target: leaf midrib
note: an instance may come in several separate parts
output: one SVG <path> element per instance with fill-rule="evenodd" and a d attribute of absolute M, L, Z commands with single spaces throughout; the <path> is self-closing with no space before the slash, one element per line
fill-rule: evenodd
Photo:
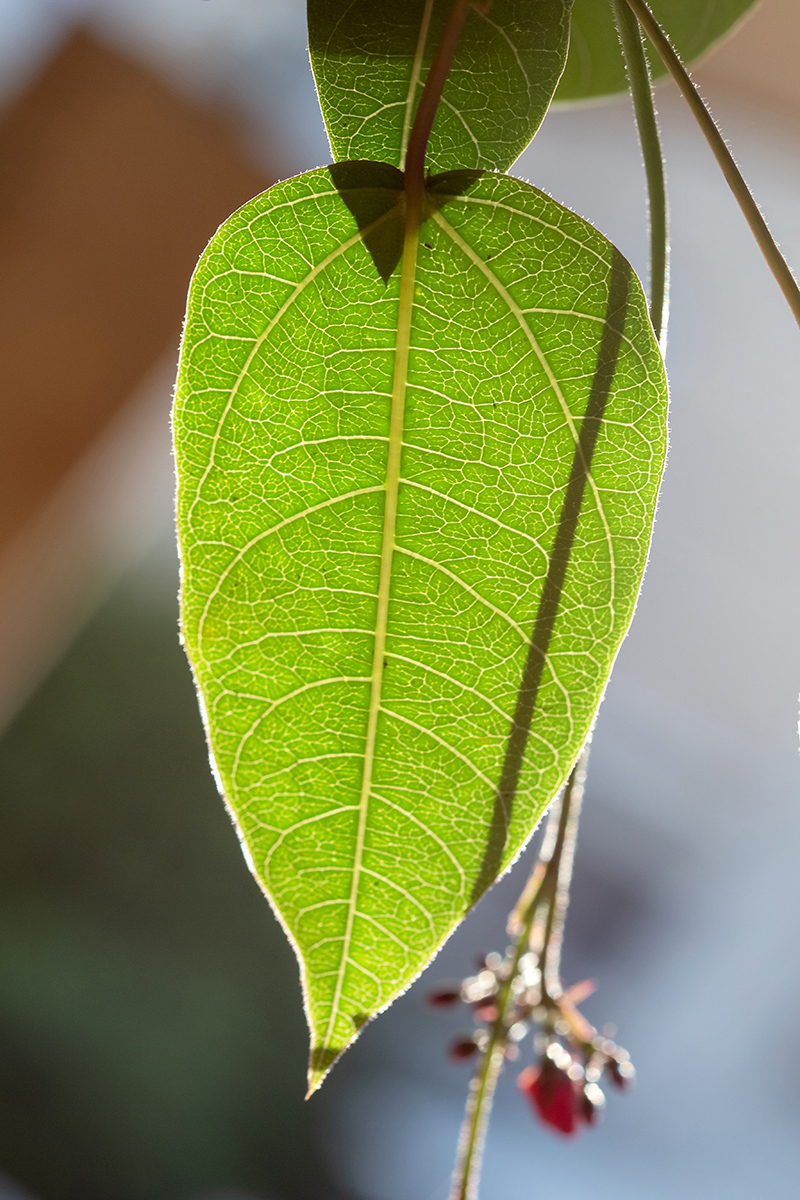
<path fill-rule="evenodd" d="M 378 720 L 382 710 L 381 699 L 398 502 L 401 458 L 404 436 L 404 417 L 419 235 L 418 225 L 411 220 L 406 227 L 397 315 L 397 329 L 385 486 L 385 497 L 379 582 L 375 626 L 371 684 L 355 850 L 344 936 L 326 1034 L 317 1052 L 321 1056 L 330 1044 L 337 1019 L 347 969 L 361 877 L 372 781 Z M 317 1074 L 317 1065 L 312 1054 L 312 1076 Z"/>

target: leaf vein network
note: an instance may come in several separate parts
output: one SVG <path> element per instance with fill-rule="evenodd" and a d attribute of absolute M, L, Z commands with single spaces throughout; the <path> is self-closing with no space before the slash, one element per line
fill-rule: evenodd
<path fill-rule="evenodd" d="M 517 319 L 544 371 L 563 413 L 582 463 L 586 478 L 592 492 L 599 515 L 605 531 L 609 558 L 609 579 L 610 591 L 608 605 L 613 622 L 615 612 L 614 606 L 615 594 L 615 553 L 612 535 L 600 494 L 589 465 L 585 459 L 575 423 L 554 371 L 539 344 L 528 322 L 511 294 L 484 260 L 475 251 L 439 213 L 434 213 L 432 217 L 454 242 L 482 272 L 490 282 Z"/>
<path fill-rule="evenodd" d="M 242 737 L 235 753 L 231 771 L 231 775 L 234 786 L 238 786 L 236 780 L 241 757 L 245 747 L 261 723 L 280 705 L 295 698 L 304 693 L 320 687 L 346 683 L 370 683 L 370 676 L 341 676 L 318 680 L 312 680 L 289 693 L 283 695 L 270 703 L 266 709 L 262 711 L 250 727 Z"/>

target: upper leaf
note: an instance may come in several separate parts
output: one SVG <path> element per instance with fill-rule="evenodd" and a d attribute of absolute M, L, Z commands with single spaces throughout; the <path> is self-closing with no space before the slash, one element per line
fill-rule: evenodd
<path fill-rule="evenodd" d="M 609 0 L 574 0 L 569 55 L 555 98 L 556 102 L 595 98 L 627 91 L 628 84 L 624 62 Z M 685 63 L 689 64 L 700 57 L 732 28 L 748 9 L 753 7 L 755 0 L 649 0 L 650 7 Z M 663 63 L 645 42 L 653 78 L 667 74 Z"/>
<path fill-rule="evenodd" d="M 428 145 L 427 164 L 432 172 L 463 168 L 506 170 L 531 140 L 544 117 L 565 63 L 569 33 L 568 22 L 571 0 L 494 0 L 485 13 L 474 8 L 468 15 Z M 372 0 L 308 0 L 309 46 L 321 107 L 335 160 L 374 159 L 402 168 L 414 113 L 451 0 L 404 0 L 400 3 Z"/>
<path fill-rule="evenodd" d="M 297 949 L 312 1036 L 312 1087 L 367 1020 L 407 987 L 485 888 L 514 860 L 583 746 L 640 587 L 665 451 L 666 383 L 640 284 L 621 255 L 593 227 L 534 188 L 507 176 L 469 172 L 434 178 L 415 256 L 416 278 L 391 267 L 402 197 L 400 173 L 378 163 L 317 170 L 274 186 L 223 224 L 200 261 L 191 288 L 175 408 L 183 632 L 204 703 L 213 758 L 253 868 Z"/>

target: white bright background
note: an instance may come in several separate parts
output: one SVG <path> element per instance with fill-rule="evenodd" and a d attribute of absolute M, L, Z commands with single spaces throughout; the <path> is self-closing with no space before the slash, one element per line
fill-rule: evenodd
<path fill-rule="evenodd" d="M 644 592 L 598 720 L 567 940 L 567 982 L 592 975 L 601 985 L 586 1009 L 596 1022 L 614 1021 L 640 1072 L 636 1092 L 611 1101 L 604 1127 L 566 1145 L 537 1127 L 509 1078 L 500 1090 L 486 1158 L 483 1200 L 553 1196 L 570 1200 L 795 1200 L 800 1172 L 800 977 L 796 934 L 800 897 L 800 785 L 796 724 L 800 666 L 797 621 L 800 586 L 800 336 L 699 134 L 668 84 L 659 94 L 673 216 L 672 303 L 668 364 L 672 393 L 671 450 Z M 304 48 L 303 5 L 294 0 L 0 0 L 0 94 L 20 87 L 78 17 L 91 19 L 102 35 L 165 72 L 177 86 L 233 106 L 255 153 L 278 140 L 286 174 L 327 161 Z M 518 870 L 483 903 L 416 987 L 366 1032 L 313 1103 L 326 1106 L 329 1161 L 358 1200 L 444 1200 L 468 1075 L 444 1061 L 443 1044 L 464 1022 L 426 1010 L 423 993 L 436 979 L 469 972 L 475 950 L 502 948 L 504 916 L 523 880 Z M 625 102 L 553 114 L 514 170 L 598 225 L 646 276 L 645 206 L 641 166 L 629 105 Z M 800 269 L 800 123 L 710 88 L 714 108 L 790 262 Z M 152 540 L 171 537 L 166 503 Z M 166 436 L 161 469 L 169 477 Z"/>

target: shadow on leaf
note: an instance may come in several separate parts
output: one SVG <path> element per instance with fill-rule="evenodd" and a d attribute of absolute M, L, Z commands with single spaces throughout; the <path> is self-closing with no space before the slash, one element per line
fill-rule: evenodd
<path fill-rule="evenodd" d="M 364 160 L 355 160 L 332 164 L 327 169 L 342 200 L 355 219 L 365 245 L 381 278 L 386 284 L 402 258 L 405 232 L 404 173 L 389 164 Z M 429 178 L 426 187 L 425 218 L 444 207 L 449 200 L 465 193 L 485 172 L 475 170 L 461 170 L 448 172 Z"/>

